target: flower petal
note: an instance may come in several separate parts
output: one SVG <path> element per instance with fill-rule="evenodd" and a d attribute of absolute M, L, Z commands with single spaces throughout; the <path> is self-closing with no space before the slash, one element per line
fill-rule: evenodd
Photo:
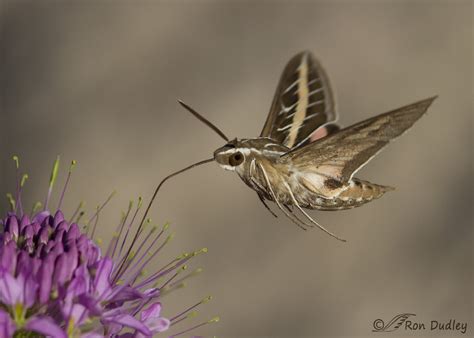
<path fill-rule="evenodd" d="M 53 227 L 57 227 L 64 219 L 64 217 L 63 213 L 59 210 L 58 209 L 54 216 L 53 223 Z"/>
<path fill-rule="evenodd" d="M 22 289 L 22 283 L 19 283 L 11 274 L 7 272 L 3 269 L 0 269 L 0 300 L 5 304 L 9 305 L 13 305 L 17 303 L 21 303 L 23 290 Z"/>
<path fill-rule="evenodd" d="M 138 331 L 146 336 L 152 336 L 152 332 L 149 330 L 147 326 L 137 319 L 130 315 L 124 314 L 120 314 L 122 315 L 118 315 L 111 317 L 106 318 L 105 321 L 114 323 L 118 324 L 134 329 Z"/>
<path fill-rule="evenodd" d="M 16 216 L 10 216 L 7 220 L 5 230 L 12 234 L 15 239 L 18 238 L 19 232 L 19 225 Z"/>
<path fill-rule="evenodd" d="M 150 330 L 154 333 L 161 332 L 168 330 L 170 326 L 170 322 L 169 320 L 165 318 L 160 317 L 158 318 L 149 318 L 149 319 L 145 321 L 145 323 Z"/>
<path fill-rule="evenodd" d="M 94 281 L 94 287 L 96 290 L 99 297 L 103 299 L 108 294 L 111 289 L 110 281 L 109 281 L 113 266 L 113 261 L 107 257 L 100 260 L 98 264 L 96 275 Z"/>
<path fill-rule="evenodd" d="M 45 219 L 50 216 L 50 215 L 49 211 L 42 211 L 35 215 L 32 220 L 33 222 L 37 222 L 41 224 L 44 220 Z"/>
<path fill-rule="evenodd" d="M 15 325 L 9 315 L 9 314 L 0 309 L 0 337 L 12 337 L 15 330 Z"/>
<path fill-rule="evenodd" d="M 141 312 L 141 319 L 145 321 L 146 320 L 150 318 L 159 317 L 161 309 L 161 303 L 158 302 L 151 305 L 146 309 Z"/>
<path fill-rule="evenodd" d="M 79 295 L 77 299 L 77 302 L 85 307 L 89 312 L 90 313 L 95 316 L 99 316 L 102 314 L 103 310 L 101 306 L 100 307 L 100 303 L 94 296 L 84 293 L 86 294 Z"/>
<path fill-rule="evenodd" d="M 68 260 L 66 255 L 64 254 L 60 254 L 56 261 L 53 278 L 53 281 L 54 285 L 61 286 L 67 281 L 68 281 L 68 274 L 69 270 L 68 265 Z M 58 247 L 57 245 L 55 248 Z"/>
<path fill-rule="evenodd" d="M 113 297 L 109 299 L 109 302 L 114 302 L 122 303 L 128 301 L 132 301 L 138 299 L 143 298 L 143 294 L 138 290 L 135 288 L 128 286 L 126 286 L 117 294 L 113 296 Z"/>
<path fill-rule="evenodd" d="M 17 261 L 16 248 L 16 243 L 12 241 L 11 241 L 6 244 L 3 245 L 0 251 L 0 267 L 4 268 L 8 272 L 13 274 L 16 268 Z"/>
<path fill-rule="evenodd" d="M 55 256 L 48 254 L 43 261 L 38 274 L 38 278 L 41 282 L 39 292 L 39 300 L 42 305 L 49 301 L 52 283 L 52 278 L 54 270 L 54 266 Z"/>
<path fill-rule="evenodd" d="M 47 317 L 34 317 L 29 319 L 25 327 L 28 330 L 34 331 L 42 334 L 49 337 L 56 338 L 67 338 L 66 332 L 57 325 L 54 322 L 51 318 Z"/>
<path fill-rule="evenodd" d="M 81 334 L 80 338 L 102 338 L 105 337 L 101 334 L 96 333 L 92 332 L 88 332 L 90 333 Z M 120 337 L 122 337 L 121 335 Z"/>
<path fill-rule="evenodd" d="M 30 308 L 35 302 L 36 298 L 36 290 L 38 289 L 38 285 L 36 281 L 34 279 L 32 274 L 27 275 L 29 276 L 25 276 L 23 287 L 23 303 L 26 308 Z"/>

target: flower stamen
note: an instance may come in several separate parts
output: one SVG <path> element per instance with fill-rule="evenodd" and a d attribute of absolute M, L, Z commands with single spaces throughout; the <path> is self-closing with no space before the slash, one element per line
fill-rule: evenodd
<path fill-rule="evenodd" d="M 67 188 L 72 174 L 72 172 L 77 162 L 74 160 L 72 160 L 70 165 L 68 173 L 67 178 L 62 191 L 60 197 L 57 208 L 57 210 L 60 210 L 62 205 L 62 204 L 65 194 Z"/>
<path fill-rule="evenodd" d="M 58 172 L 59 170 L 60 156 L 58 155 L 53 165 L 52 171 L 51 172 L 49 184 L 48 191 L 45 201 L 43 210 L 45 211 L 48 209 L 48 205 L 50 200 L 53 188 L 54 185 L 57 178 Z"/>

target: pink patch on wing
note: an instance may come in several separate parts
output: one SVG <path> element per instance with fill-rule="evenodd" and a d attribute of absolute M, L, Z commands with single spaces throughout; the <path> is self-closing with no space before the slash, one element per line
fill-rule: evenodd
<path fill-rule="evenodd" d="M 322 128 L 318 128 L 311 136 L 310 141 L 312 142 L 316 140 L 320 139 L 328 135 L 328 131 L 326 127 L 320 127 Z"/>

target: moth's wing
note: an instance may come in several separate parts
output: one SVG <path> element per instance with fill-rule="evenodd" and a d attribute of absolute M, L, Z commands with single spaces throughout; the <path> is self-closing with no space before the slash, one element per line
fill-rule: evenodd
<path fill-rule="evenodd" d="M 319 133 L 326 135 L 331 131 L 339 128 L 333 123 L 326 131 L 324 126 L 335 121 L 337 117 L 334 96 L 327 76 L 321 65 L 310 52 L 305 51 L 294 56 L 287 64 L 282 74 L 266 121 L 260 136 L 270 138 L 290 148 L 296 148 L 319 137 L 312 137 L 318 128 L 322 129 Z"/>
<path fill-rule="evenodd" d="M 303 146 L 308 143 L 315 141 L 319 139 L 335 133 L 341 129 L 341 128 L 338 124 L 334 123 L 330 123 L 318 128 L 312 133 L 308 142 L 302 144 L 301 146 Z"/>
<path fill-rule="evenodd" d="M 297 169 L 303 173 L 316 173 L 326 177 L 333 183 L 347 183 L 357 171 L 371 159 L 393 139 L 399 136 L 409 128 L 423 115 L 434 100 L 435 96 L 374 117 L 341 130 L 336 133 L 289 152 L 279 159 L 284 162 L 289 161 Z"/>

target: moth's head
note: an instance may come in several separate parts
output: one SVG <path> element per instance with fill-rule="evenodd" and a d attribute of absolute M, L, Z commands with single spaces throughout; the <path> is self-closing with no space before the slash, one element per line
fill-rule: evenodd
<path fill-rule="evenodd" d="M 239 147 L 239 141 L 236 139 L 234 139 L 225 144 L 224 146 L 217 149 L 214 153 L 214 159 L 223 169 L 227 170 L 234 171 L 240 166 L 244 164 L 245 160 L 245 155 L 242 151 L 242 148 Z"/>

